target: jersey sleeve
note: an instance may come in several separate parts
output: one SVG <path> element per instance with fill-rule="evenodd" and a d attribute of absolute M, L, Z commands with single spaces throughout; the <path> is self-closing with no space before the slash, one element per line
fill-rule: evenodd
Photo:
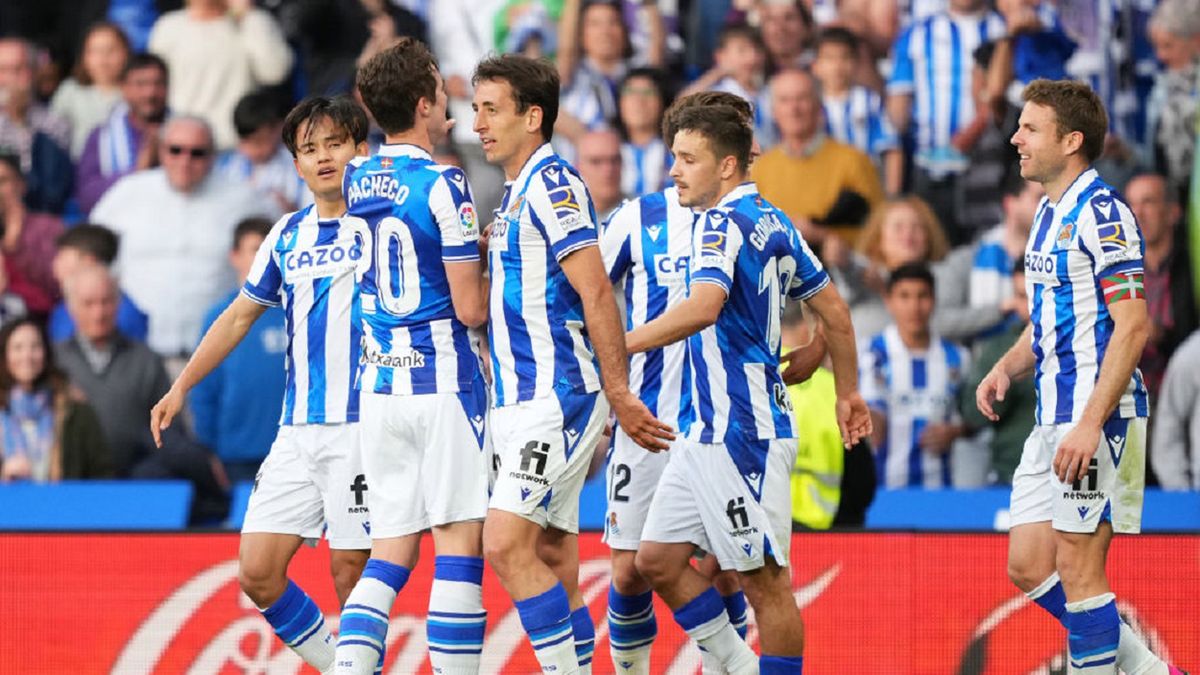
<path fill-rule="evenodd" d="M 616 283 L 626 276 L 632 265 L 633 234 L 638 224 L 638 199 L 622 204 L 618 209 L 601 228 L 600 247 L 606 271 L 612 283 Z"/>
<path fill-rule="evenodd" d="M 478 217 L 466 177 L 461 168 L 451 167 L 444 170 L 430 188 L 429 207 L 441 236 L 443 262 L 463 262 L 476 261 L 480 259 L 478 243 L 480 232 Z"/>
<path fill-rule="evenodd" d="M 571 171 L 559 164 L 551 164 L 533 178 L 527 194 L 532 222 L 545 238 L 556 259 L 561 261 L 575 251 L 598 243 L 597 220 L 593 204 L 582 180 Z"/>
<path fill-rule="evenodd" d="M 820 261 L 807 244 L 803 237 L 793 230 L 790 237 L 794 248 L 793 255 L 796 261 L 796 272 L 787 291 L 788 297 L 793 300 L 806 300 L 825 288 L 830 282 L 830 278 Z"/>
<path fill-rule="evenodd" d="M 887 94 L 909 94 L 915 89 L 914 66 L 911 56 L 910 47 L 913 26 L 909 25 L 900 35 L 895 42 L 892 52 L 894 56 L 893 69 L 886 86 Z"/>
<path fill-rule="evenodd" d="M 1144 298 L 1143 273 L 1143 243 L 1134 218 L 1128 206 L 1110 194 L 1102 194 L 1093 198 L 1080 211 L 1077 223 L 1079 234 L 1079 246 L 1089 257 L 1092 263 L 1092 271 L 1103 292 L 1106 304 L 1126 299 Z"/>
<path fill-rule="evenodd" d="M 693 234 L 691 286 L 700 283 L 711 283 L 722 287 L 727 295 L 731 292 L 737 260 L 744 243 L 741 231 L 731 220 L 732 212 L 719 208 L 713 208 L 704 213 Z"/>
<path fill-rule="evenodd" d="M 281 232 L 287 225 L 290 219 L 286 214 L 272 228 L 260 246 L 241 291 L 244 296 L 257 303 L 268 306 L 279 306 L 282 302 L 282 286 L 283 278 L 275 248 Z"/>

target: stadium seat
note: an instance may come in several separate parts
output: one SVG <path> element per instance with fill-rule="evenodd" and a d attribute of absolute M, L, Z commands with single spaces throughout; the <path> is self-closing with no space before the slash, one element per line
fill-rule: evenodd
<path fill-rule="evenodd" d="M 0 529 L 13 530 L 177 530 L 186 527 L 193 494 L 192 485 L 185 481 L 65 481 L 55 484 L 13 483 L 0 487 Z"/>

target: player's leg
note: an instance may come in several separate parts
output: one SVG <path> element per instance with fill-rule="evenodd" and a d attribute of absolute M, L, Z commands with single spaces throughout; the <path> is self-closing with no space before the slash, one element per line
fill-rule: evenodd
<path fill-rule="evenodd" d="M 722 571 L 713 555 L 706 555 L 696 563 L 696 567 L 701 574 L 708 578 L 722 598 L 731 623 L 740 637 L 745 640 L 748 629 L 747 605 L 738 574 L 733 571 Z M 724 667 L 716 656 L 701 647 L 701 667 L 702 675 L 725 675 Z"/>
<path fill-rule="evenodd" d="M 565 532 L 554 527 L 549 527 L 543 532 L 539 542 L 539 556 L 553 571 L 567 592 L 571 613 L 572 631 L 580 673 L 584 675 L 591 673 L 595 638 L 595 627 L 579 587 L 579 565 L 578 534 Z"/>
<path fill-rule="evenodd" d="M 260 470 L 248 505 L 239 548 L 239 583 L 243 591 L 260 610 L 279 638 L 308 664 L 322 672 L 331 670 L 334 658 L 334 642 L 321 610 L 303 590 L 286 576 L 288 564 L 302 542 L 320 537 L 323 523 L 322 493 L 312 479 L 306 457 L 306 446 L 311 445 L 313 433 L 308 428 L 287 426 L 281 428 L 269 454 Z"/>
<path fill-rule="evenodd" d="M 490 451 L 485 451 L 486 390 L 481 379 L 477 388 L 466 392 L 436 395 L 440 402 L 428 421 L 422 477 L 425 506 L 431 526 L 436 555 L 427 619 L 427 636 L 431 664 L 435 672 L 445 675 L 473 675 L 478 672 L 486 630 L 487 618 L 482 599 L 482 578 L 483 574 L 482 539 L 483 521 L 487 512 Z"/>
<path fill-rule="evenodd" d="M 330 570 L 339 602 L 339 608 L 344 606 L 349 596 L 361 577 L 370 555 L 370 550 L 346 549 L 330 549 Z"/>
<path fill-rule="evenodd" d="M 610 547 L 612 572 L 608 598 L 607 622 L 609 629 L 611 658 L 616 672 L 640 675 L 648 673 L 652 644 L 657 634 L 657 622 L 654 612 L 652 587 L 637 572 L 635 558 L 646 516 L 659 479 L 669 459 L 669 453 L 650 453 L 638 446 L 618 427 L 614 432 L 606 469 L 606 484 L 608 499 L 608 511 L 605 523 L 604 540 Z"/>

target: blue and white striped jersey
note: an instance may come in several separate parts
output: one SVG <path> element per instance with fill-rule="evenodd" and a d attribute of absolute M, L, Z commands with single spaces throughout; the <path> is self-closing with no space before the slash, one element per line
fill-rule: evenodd
<path fill-rule="evenodd" d="M 1026 286 L 1030 301 L 1035 361 L 1034 381 L 1038 399 L 1037 423 L 1043 425 L 1077 422 L 1098 379 L 1100 366 L 1115 327 L 1105 297 L 1144 297 L 1142 284 L 1144 244 L 1131 210 L 1093 168 L 1079 175 L 1057 204 L 1044 197 L 1038 209 L 1025 254 Z M 1148 413 L 1147 393 L 1140 372 L 1135 371 L 1113 415 L 1117 418 L 1146 417 Z"/>
<path fill-rule="evenodd" d="M 582 304 L 558 263 L 577 250 L 598 245 L 595 208 L 585 186 L 575 169 L 554 153 L 549 144 L 544 144 L 528 159 L 515 180 L 508 184 L 488 239 L 489 272 L 491 276 L 489 322 L 489 336 L 493 381 L 492 406 L 500 407 L 555 394 L 574 392 L 594 392 L 600 389 L 599 366 L 584 328 Z"/>
<path fill-rule="evenodd" d="M 830 283 L 827 273 L 785 214 L 761 197 L 753 183 L 746 183 L 729 192 L 715 207 L 705 212 L 695 228 L 690 269 L 690 284 L 709 283 L 722 287 L 729 296 L 714 325 L 689 338 L 689 357 L 693 369 L 696 416 L 687 437 L 701 443 L 730 443 L 736 461 L 744 469 L 763 458 L 744 458 L 750 465 L 741 464 L 736 449 L 741 441 L 796 437 L 790 398 L 779 373 L 782 311 L 787 300 L 806 300 Z"/>
<path fill-rule="evenodd" d="M 975 107 L 971 87 L 974 50 L 981 45 L 1004 36 L 1005 28 L 1002 18 L 994 12 L 983 12 L 972 15 L 956 15 L 949 12 L 942 12 L 913 23 L 900 34 L 893 50 L 893 70 L 887 86 L 888 94 L 914 94 L 912 121 L 916 144 L 915 162 L 933 173 L 958 171 L 965 167 L 962 158 L 952 151 L 951 140 L 958 131 L 970 124 L 975 116 Z"/>
<path fill-rule="evenodd" d="M 366 232 L 346 219 L 319 220 L 314 206 L 283 216 L 274 226 L 259 249 L 241 293 L 249 299 L 267 306 L 283 306 L 288 340 L 285 365 L 287 370 L 281 425 L 334 424 L 358 421 L 359 395 L 353 384 L 359 360 L 361 336 L 356 315 L 356 272 L 364 262 Z"/>
<path fill-rule="evenodd" d="M 355 158 L 345 172 L 344 189 L 349 215 L 368 232 L 367 261 L 359 281 L 363 345 L 359 389 L 376 393 L 401 395 L 460 392 L 479 386 L 482 376 L 478 340 L 456 316 L 444 263 L 479 261 L 479 225 L 466 177 L 461 169 L 435 164 L 426 150 L 413 145 L 384 145 L 372 158 Z"/>
<path fill-rule="evenodd" d="M 698 214 L 679 204 L 677 189 L 669 188 L 625 203 L 614 214 L 605 226 L 601 239 L 601 249 L 609 276 L 624 302 L 626 331 L 631 330 L 658 317 L 687 297 L 689 261 L 692 247 L 693 224 Z M 687 363 L 687 342 L 681 341 L 662 348 L 630 356 L 629 381 L 631 391 L 640 398 L 657 418 L 681 430 L 689 426 L 691 414 L 691 370 Z"/>
<path fill-rule="evenodd" d="M 826 123 L 826 132 L 834 139 L 853 146 L 877 159 L 885 152 L 898 149 L 899 141 L 895 130 L 885 113 L 882 98 L 875 92 L 860 85 L 852 87 L 842 99 L 836 99 L 827 93 L 823 98 L 823 107 Z"/>
<path fill-rule="evenodd" d="M 256 166 L 245 156 L 235 151 L 231 151 L 221 154 L 216 161 L 214 172 L 239 182 L 247 183 L 257 192 L 264 195 L 277 194 L 294 207 L 302 207 L 313 203 L 313 195 L 307 186 L 297 173 L 293 158 L 288 150 L 281 145 L 276 152 L 267 162 Z"/>
<path fill-rule="evenodd" d="M 1003 245 L 1005 225 L 1001 224 L 986 231 L 978 243 L 973 260 L 969 282 L 969 307 L 995 307 L 1013 296 L 1012 273 L 1015 262 Z"/>
<path fill-rule="evenodd" d="M 861 360 L 860 389 L 869 406 L 886 416 L 886 435 L 882 446 L 876 449 L 876 465 L 879 484 L 888 488 L 917 487 L 934 488 L 951 486 L 950 453 L 939 454 L 923 451 L 918 441 L 927 425 L 955 422 L 958 418 L 957 399 L 969 366 L 969 354 L 964 348 L 935 334 L 931 336 L 929 348 L 922 352 L 914 352 L 904 344 L 894 323 L 870 340 Z"/>
<path fill-rule="evenodd" d="M 622 162 L 621 187 L 623 194 L 634 197 L 656 193 L 673 184 L 668 174 L 673 164 L 673 155 L 661 139 L 655 138 L 645 146 L 638 146 L 628 142 L 622 144 L 621 151 Z"/>

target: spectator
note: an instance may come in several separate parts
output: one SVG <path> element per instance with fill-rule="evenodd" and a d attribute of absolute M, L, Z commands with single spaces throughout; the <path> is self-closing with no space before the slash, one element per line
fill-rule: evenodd
<path fill-rule="evenodd" d="M 974 50 L 983 43 L 1004 37 L 1005 27 L 999 15 L 987 9 L 983 0 L 950 0 L 948 9 L 912 24 L 901 33 L 893 49 L 894 67 L 887 86 L 889 115 L 900 133 L 911 131 L 915 139 L 914 174 L 911 181 L 913 191 L 930 203 L 954 241 L 965 243 L 970 237 L 960 235 L 957 176 L 968 166 L 965 157 L 954 145 L 955 138 L 975 118 L 975 103 L 971 88 Z"/>
<path fill-rule="evenodd" d="M 903 265 L 915 263 L 929 264 L 938 263 L 946 257 L 949 247 L 939 222 L 927 204 L 918 197 L 908 196 L 887 201 L 873 211 L 854 252 L 845 254 L 836 246 L 828 259 L 831 274 L 850 307 L 857 338 L 860 344 L 884 329 L 890 319 L 883 298 L 889 274 Z"/>
<path fill-rule="evenodd" d="M 273 217 L 279 215 L 278 206 L 264 200 L 246 185 L 212 174 L 213 158 L 212 136 L 206 123 L 196 117 L 175 117 L 168 120 L 160 132 L 159 153 L 160 168 L 136 172 L 121 179 L 104 196 L 93 211 L 92 220 L 113 230 L 122 239 L 117 268 L 121 285 L 150 318 L 148 344 L 156 352 L 172 360 L 168 365 L 183 365 L 179 358 L 191 351 L 199 337 L 204 312 L 233 287 L 234 278 L 227 262 L 228 242 L 237 223 L 247 217 L 264 215 Z"/>
<path fill-rule="evenodd" d="M 473 131 L 471 121 L 474 115 L 471 107 L 473 92 L 470 82 L 475 66 L 495 49 L 492 37 L 493 20 L 503 0 L 440 0 L 429 4 L 429 22 L 432 44 L 447 91 L 449 114 L 460 122 L 451 129 L 451 136 L 470 182 L 477 212 L 481 214 L 491 214 L 499 205 L 504 185 L 503 170 L 486 161 L 478 135 Z"/>
<path fill-rule="evenodd" d="M 121 88 L 122 102 L 115 107 L 104 122 L 90 133 L 83 148 L 76 174 L 76 198 L 83 213 L 90 213 L 105 192 L 120 178 L 130 173 L 155 167 L 158 163 L 158 131 L 167 114 L 168 73 L 165 62 L 154 54 L 139 54 L 130 58 L 121 76 Z"/>
<path fill-rule="evenodd" d="M 51 102 L 51 111 L 69 123 L 71 128 L 70 152 L 72 159 L 79 160 L 90 132 L 102 123 L 121 99 L 121 77 L 130 56 L 130 46 L 124 34 L 117 25 L 107 22 L 100 22 L 91 27 L 84 38 L 82 50 L 71 76 L 60 84 Z"/>
<path fill-rule="evenodd" d="M 1007 32 L 1006 38 L 995 41 L 995 48 L 989 68 L 989 98 L 996 104 L 1002 104 L 1000 100 L 1006 98 L 1008 104 L 1019 107 L 1023 105 L 1021 94 L 1026 84 L 1040 78 L 1055 80 L 1067 79 L 1066 64 L 1074 53 L 1077 45 L 1065 32 L 1053 3 L 1042 0 L 1000 0 L 995 6 L 1003 16 Z"/>
<path fill-rule="evenodd" d="M 3 236 L 0 245 L 10 277 L 10 289 L 21 298 L 30 312 L 43 317 L 48 314 L 59 298 L 59 288 L 52 275 L 51 264 L 55 248 L 55 240 L 64 229 L 62 219 L 52 214 L 29 211 L 20 196 L 25 192 L 26 184 L 20 170 L 19 160 L 13 155 L 0 155 L 0 215 L 3 227 Z"/>
<path fill-rule="evenodd" d="M 1160 389 L 1160 399 L 1157 404 L 1149 449 L 1151 467 L 1163 490 L 1200 490 L 1200 368 L 1195 367 L 1200 360 L 1200 332 L 1196 332 L 1182 343 L 1171 358 Z"/>
<path fill-rule="evenodd" d="M 11 276 L 8 271 L 3 256 L 0 256 L 0 325 L 27 315 L 28 311 L 21 297 L 10 290 Z"/>
<path fill-rule="evenodd" d="M 1140 174 L 1126 185 L 1125 196 L 1139 226 L 1144 244 L 1144 276 L 1146 300 L 1153 330 L 1138 365 L 1152 402 L 1156 402 L 1168 362 L 1176 349 L 1198 326 L 1197 308 L 1187 252 L 1176 253 L 1177 242 L 1176 229 L 1183 212 L 1164 176 L 1153 174 Z"/>
<path fill-rule="evenodd" d="M 578 155 L 577 168 L 594 203 L 598 223 L 604 223 L 612 213 L 623 201 L 622 188 L 622 165 L 620 137 L 612 130 L 602 130 L 587 133 L 579 139 L 577 146 Z"/>
<path fill-rule="evenodd" d="M 819 84 L 811 74 L 800 70 L 787 70 L 775 75 L 770 84 L 771 106 L 781 137 L 779 146 L 763 154 L 752 166 L 751 175 L 764 197 L 785 212 L 812 245 L 821 246 L 836 238 L 827 236 L 831 233 L 843 239 L 831 245 L 853 244 L 872 207 L 883 200 L 883 192 L 876 170 L 869 157 L 857 149 L 829 138 L 823 130 Z"/>
<path fill-rule="evenodd" d="M 282 405 L 286 374 L 284 356 L 287 345 L 284 314 L 282 308 L 268 308 L 238 345 L 208 376 L 193 388 L 189 400 L 197 439 L 213 451 L 222 461 L 226 474 L 232 482 L 253 480 L 262 461 L 267 455 L 278 431 L 278 418 Z M 235 230 L 233 244 L 228 260 L 238 275 L 238 288 L 243 285 L 259 249 L 271 228 L 272 222 L 258 217 L 241 221 Z M 205 333 L 240 291 L 233 291 L 213 307 L 205 317 Z"/>
<path fill-rule="evenodd" d="M 69 384 L 56 366 L 44 333 L 33 319 L 17 319 L 0 328 L 0 423 L 0 481 L 27 480 L 42 483 L 63 480 L 109 478 L 113 476 L 113 466 L 96 413 Z"/>
<path fill-rule="evenodd" d="M 668 173 L 673 162 L 673 156 L 661 137 L 662 116 L 668 101 L 662 74 L 654 69 L 640 68 L 630 71 L 621 84 L 619 100 L 620 127 L 624 133 L 625 139 L 621 146 L 622 166 L 622 192 L 630 197 L 640 196 L 658 191 L 671 184 Z"/>
<path fill-rule="evenodd" d="M 825 130 L 833 139 L 853 146 L 872 157 L 877 166 L 882 166 L 885 192 L 891 196 L 902 192 L 904 159 L 896 132 L 886 114 L 882 100 L 878 94 L 865 86 L 854 84 L 854 78 L 861 52 L 859 38 L 847 29 L 835 27 L 823 30 L 817 39 L 816 56 L 812 70 L 821 85 Z"/>
<path fill-rule="evenodd" d="M 282 213 L 294 211 L 312 202 L 312 195 L 297 172 L 293 158 L 283 145 L 281 135 L 285 111 L 281 110 L 279 97 L 266 90 L 261 90 L 245 95 L 234 109 L 234 124 L 239 139 L 236 149 L 220 154 L 214 172 L 231 180 L 248 184 L 265 199 L 274 202 Z"/>
<path fill-rule="evenodd" d="M 5 149 L 19 158 L 19 170 L 26 178 L 25 204 L 35 211 L 61 213 L 71 193 L 72 170 L 69 152 L 70 138 L 70 125 L 37 101 L 34 89 L 36 52 L 32 44 L 18 38 L 0 38 L 0 149 Z"/>
<path fill-rule="evenodd" d="M 63 232 L 56 241 L 56 249 L 51 266 L 53 275 L 60 288 L 79 270 L 86 266 L 97 265 L 110 268 L 116 257 L 119 247 L 118 239 L 112 231 L 97 225 L 82 223 Z M 119 294 L 116 318 L 117 329 L 124 335 L 139 342 L 145 342 L 148 331 L 148 318 L 122 290 Z M 47 328 L 51 343 L 56 344 L 75 335 L 76 328 L 64 301 L 60 301 L 50 313 Z"/>
<path fill-rule="evenodd" d="M 118 290 L 115 279 L 105 267 L 95 265 L 84 267 L 66 281 L 65 291 L 69 310 L 79 330 L 75 337 L 56 344 L 55 353 L 69 379 L 85 393 L 97 412 L 111 453 L 116 476 L 146 479 L 179 478 L 191 481 L 197 491 L 192 514 L 218 517 L 228 507 L 224 492 L 227 482 L 217 460 L 209 457 L 178 429 L 170 430 L 161 449 L 155 450 L 147 421 L 151 407 L 169 389 L 170 383 L 161 359 L 142 343 L 130 339 L 119 332 L 115 324 Z"/>
<path fill-rule="evenodd" d="M 1010 289 L 1014 320 L 1002 332 L 984 340 L 977 350 L 978 358 L 972 363 L 961 391 L 959 410 L 967 427 L 975 430 L 991 428 L 992 432 L 990 440 L 991 470 L 997 483 L 1004 485 L 1011 485 L 1014 472 L 1020 461 L 1025 442 L 1033 428 L 1037 402 L 1032 378 L 1023 378 L 1012 381 L 1003 400 L 995 401 L 993 409 L 1000 419 L 993 423 L 978 410 L 974 392 L 993 367 L 1020 337 L 1029 322 L 1029 308 L 1026 294 L 1023 258 L 1017 258 L 1010 269 L 1010 280 L 1006 282 Z"/>
<path fill-rule="evenodd" d="M 149 50 L 165 59 L 171 74 L 169 101 L 173 112 L 199 116 L 205 119 L 213 130 L 216 148 L 231 149 L 236 143 L 232 111 L 243 95 L 259 87 L 279 84 L 287 77 L 294 59 L 279 27 L 268 13 L 254 7 L 252 0 L 187 0 L 184 9 L 168 12 L 158 19 L 150 35 Z"/>
<path fill-rule="evenodd" d="M 713 68 L 683 90 L 680 95 L 685 96 L 696 92 L 710 90 L 735 94 L 754 104 L 754 128 L 756 138 L 762 146 L 770 146 L 775 144 L 775 131 L 768 102 L 769 93 L 765 87 L 767 53 L 758 30 L 744 23 L 736 23 L 724 27 L 718 34 Z"/>
<path fill-rule="evenodd" d="M 401 2 L 389 2 L 385 0 L 362 0 L 361 5 L 367 12 L 368 37 L 357 58 L 357 65 L 361 67 L 377 54 L 391 47 L 402 37 L 408 36 L 423 42 L 428 42 L 425 19 L 412 11 L 400 6 Z"/>
<path fill-rule="evenodd" d="M 1168 177 L 1172 194 L 1182 194 L 1188 184 L 1193 166 L 1192 158 L 1196 142 L 1197 109 L 1200 104 L 1197 60 L 1200 55 L 1200 4 L 1194 0 L 1163 0 L 1155 9 L 1148 26 L 1155 52 L 1164 69 L 1157 74 L 1146 108 L 1148 131 L 1146 146 L 1152 149 L 1152 164 Z"/>
<path fill-rule="evenodd" d="M 771 73 L 793 68 L 802 68 L 810 65 L 813 57 L 810 42 L 814 28 L 812 15 L 803 0 L 767 0 L 759 3 L 757 10 L 758 22 L 762 32 L 762 42 L 765 48 Z"/>
<path fill-rule="evenodd" d="M 880 485 L 889 488 L 918 487 L 932 488 L 952 486 L 951 453 L 954 443 L 965 431 L 957 410 L 957 400 L 970 360 L 964 348 L 939 336 L 931 327 L 935 292 L 933 275 L 927 266 L 918 263 L 903 265 L 892 272 L 887 282 L 886 301 L 892 322 L 885 330 L 868 341 L 863 358 L 860 385 L 874 418 L 873 445 L 876 449 L 877 476 Z"/>

